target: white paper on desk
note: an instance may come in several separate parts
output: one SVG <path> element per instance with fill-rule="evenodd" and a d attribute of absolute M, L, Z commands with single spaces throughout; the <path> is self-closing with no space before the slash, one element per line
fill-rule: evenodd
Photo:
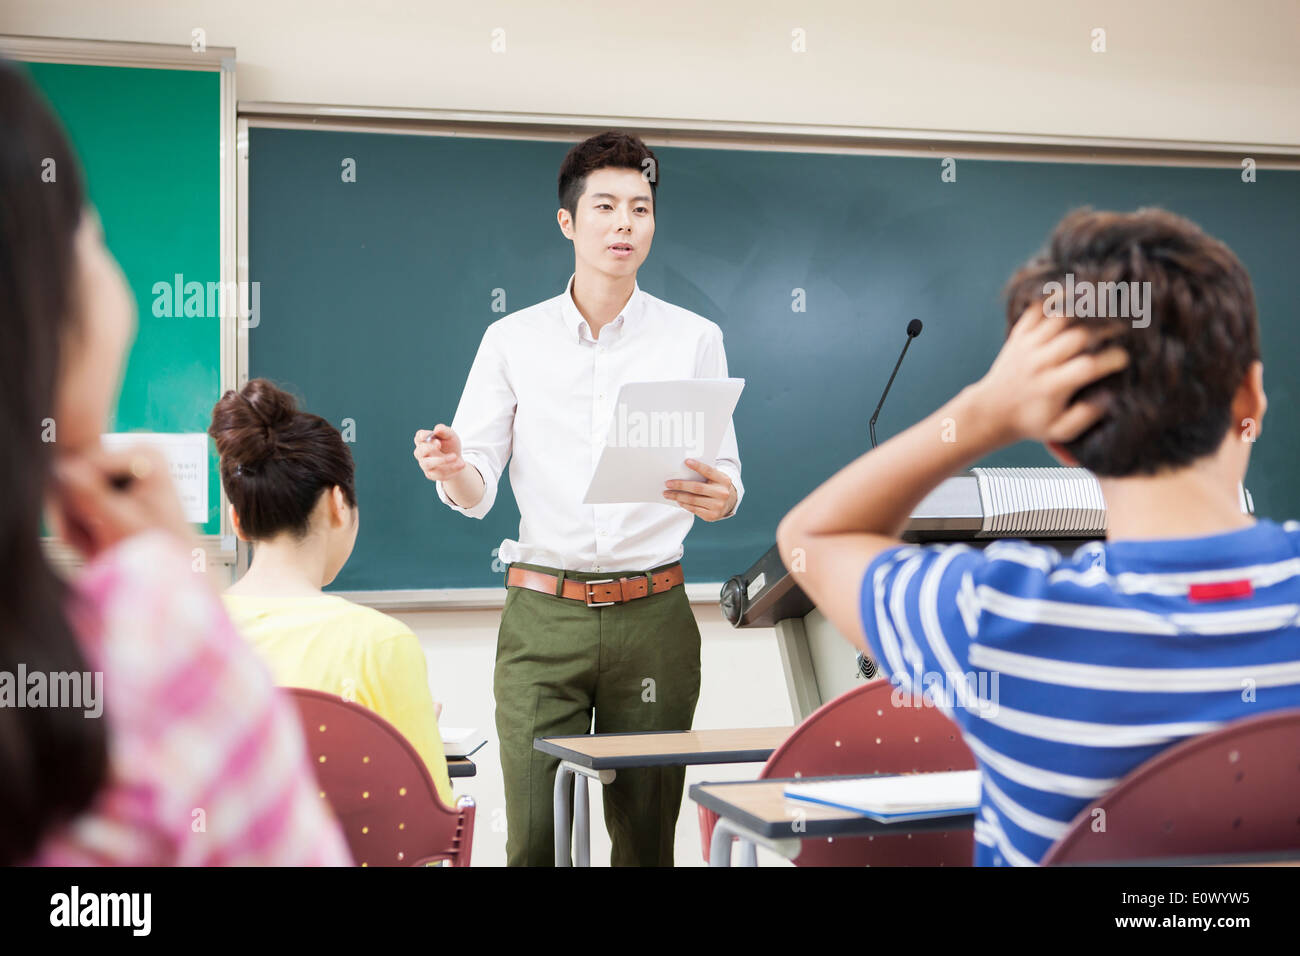
<path fill-rule="evenodd" d="M 878 819 L 890 817 L 934 815 L 973 810 L 978 807 L 981 789 L 981 776 L 978 770 L 933 772 L 787 784 L 783 790 L 786 797 L 858 812 Z"/>
<path fill-rule="evenodd" d="M 663 497 L 667 479 L 702 480 L 699 474 L 682 464 L 687 457 L 713 465 L 744 385 L 744 379 L 730 378 L 624 383 L 613 406 L 607 440 L 582 503 L 672 503 Z"/>
<path fill-rule="evenodd" d="M 446 757 L 469 757 L 487 742 L 487 738 L 475 728 L 446 728 L 440 727 L 440 733 Z"/>
<path fill-rule="evenodd" d="M 209 506 L 208 489 L 208 437 L 206 433 L 129 433 L 101 434 L 101 441 L 105 449 L 116 451 L 135 445 L 150 445 L 161 451 L 168 461 L 170 473 L 181 501 L 186 521 L 198 524 L 207 523 Z"/>

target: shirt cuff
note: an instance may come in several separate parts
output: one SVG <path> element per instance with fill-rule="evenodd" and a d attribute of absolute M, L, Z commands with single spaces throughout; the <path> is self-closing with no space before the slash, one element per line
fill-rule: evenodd
<path fill-rule="evenodd" d="M 744 495 L 744 487 L 736 470 L 728 464 L 722 463 L 717 463 L 716 467 L 730 478 L 735 489 L 736 493 L 736 500 L 735 504 L 730 512 L 722 517 L 724 519 L 729 518 L 735 515 L 738 511 Z"/>
<path fill-rule="evenodd" d="M 442 502 L 454 510 L 469 517 L 481 519 L 489 512 L 494 502 L 496 491 L 496 483 L 489 483 L 487 477 L 488 473 L 483 466 L 478 463 L 477 456 L 467 452 L 461 453 L 467 466 L 476 468 L 484 480 L 484 490 L 481 499 L 471 508 L 465 508 L 455 503 L 449 496 L 444 487 L 444 482 L 440 481 L 435 482 L 437 493 Z"/>

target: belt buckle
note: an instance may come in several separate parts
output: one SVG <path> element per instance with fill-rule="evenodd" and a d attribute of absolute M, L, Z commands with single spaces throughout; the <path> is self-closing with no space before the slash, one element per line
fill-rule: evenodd
<path fill-rule="evenodd" d="M 585 602 L 587 607 L 596 607 L 611 606 L 617 603 L 613 601 L 607 602 L 593 602 L 591 586 L 594 585 L 608 583 L 613 583 L 614 579 L 597 579 L 584 582 L 585 596 Z"/>

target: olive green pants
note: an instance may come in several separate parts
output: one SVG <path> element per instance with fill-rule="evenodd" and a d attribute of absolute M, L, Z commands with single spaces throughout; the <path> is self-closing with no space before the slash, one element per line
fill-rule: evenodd
<path fill-rule="evenodd" d="M 588 607 L 580 602 L 518 587 L 509 587 L 500 625 L 494 679 L 496 718 L 506 799 L 508 865 L 554 865 L 553 787 L 559 759 L 533 749 L 536 737 L 592 733 L 617 733 L 690 729 L 700 688 L 700 635 L 683 586 L 662 593 L 606 607 Z M 675 830 L 684 787 L 685 768 L 618 769 L 615 781 L 603 788 L 604 816 L 612 842 L 611 865 L 672 865 Z M 580 580 L 616 578 L 634 573 L 565 572 L 540 565 L 516 564 L 521 567 Z"/>

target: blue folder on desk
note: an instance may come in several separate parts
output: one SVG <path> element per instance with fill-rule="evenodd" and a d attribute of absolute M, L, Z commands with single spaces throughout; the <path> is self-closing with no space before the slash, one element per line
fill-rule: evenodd
<path fill-rule="evenodd" d="M 974 812 L 980 801 L 980 774 L 978 770 L 849 778 L 787 784 L 783 792 L 787 798 L 831 807 L 861 814 L 884 823 L 949 816 Z"/>

